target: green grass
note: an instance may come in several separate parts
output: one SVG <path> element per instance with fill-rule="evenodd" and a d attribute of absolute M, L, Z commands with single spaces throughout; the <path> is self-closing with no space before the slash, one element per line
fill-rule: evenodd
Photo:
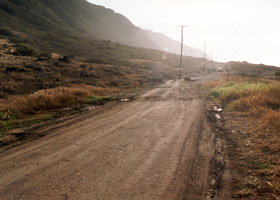
<path fill-rule="evenodd" d="M 255 90 L 266 89 L 272 87 L 272 86 L 273 85 L 260 82 L 250 83 L 251 82 L 246 82 L 238 83 L 230 82 L 214 88 L 211 92 L 211 96 L 218 98 L 221 96 L 226 95 L 231 92 L 233 91 L 238 92 L 251 91 Z"/>

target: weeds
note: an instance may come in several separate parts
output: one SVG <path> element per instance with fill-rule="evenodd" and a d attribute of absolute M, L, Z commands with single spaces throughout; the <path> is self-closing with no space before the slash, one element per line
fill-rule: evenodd
<path fill-rule="evenodd" d="M 235 77 L 233 78 L 226 78 L 216 82 L 206 84 L 205 87 L 212 88 L 211 97 L 217 100 L 224 106 L 238 111 L 245 112 L 249 114 L 253 117 L 258 117 L 261 121 L 261 130 L 276 132 L 280 133 L 280 82 L 267 80 Z"/>
<path fill-rule="evenodd" d="M 10 130 L 29 126 L 38 123 L 46 121 L 63 116 L 69 114 L 71 115 L 80 113 L 84 111 L 83 104 L 96 104 L 100 105 L 108 101 L 113 100 L 116 98 L 105 95 L 113 94 L 119 90 L 115 88 L 107 88 L 97 87 L 85 85 L 76 85 L 71 87 L 60 87 L 52 89 L 41 90 L 29 95 L 25 95 L 11 96 L 4 100 L 0 101 L 0 139 Z M 9 143 L 10 138 L 7 141 L 2 139 L 0 142 L 0 147 Z M 67 107 L 71 108 L 64 111 L 65 110 L 61 108 L 65 108 Z"/>
<path fill-rule="evenodd" d="M 9 113 L 8 111 L 3 111 L 5 110 L 0 109 L 0 121 L 8 121 L 12 119 L 12 118 Z"/>
<path fill-rule="evenodd" d="M 23 45 L 18 45 L 15 52 L 13 54 L 20 56 L 37 56 L 38 54 L 38 52 L 34 49 L 30 47 Z"/>
<path fill-rule="evenodd" d="M 239 112 L 243 112 L 247 114 L 249 118 L 248 120 L 252 121 L 252 127 L 247 127 L 247 124 L 241 129 L 247 129 L 247 134 L 250 134 L 250 140 L 254 145 L 251 144 L 246 150 L 246 152 L 242 152 L 243 160 L 246 160 L 246 163 L 241 170 L 246 171 L 254 175 L 260 184 L 253 187 L 245 183 L 243 190 L 239 191 L 239 195 L 243 197 L 258 194 L 268 193 L 279 194 L 279 180 L 280 160 L 279 162 L 280 150 L 280 82 L 262 79 L 237 77 L 232 77 L 230 78 L 224 78 L 218 81 L 205 84 L 204 87 L 211 88 L 210 96 L 227 108 Z M 244 182 L 242 179 L 240 183 Z"/>
<path fill-rule="evenodd" d="M 236 79 L 230 78 L 232 79 L 224 79 L 220 81 L 215 82 L 206 84 L 204 87 L 213 88 L 210 95 L 214 98 L 220 101 L 223 106 L 228 106 L 232 108 L 236 109 L 240 111 L 249 111 L 254 108 L 266 108 L 275 110 L 279 109 L 280 105 L 280 82 L 273 81 L 252 79 L 245 78 L 241 78 L 236 77 Z"/>
<path fill-rule="evenodd" d="M 80 103 L 84 103 L 89 102 L 87 98 L 93 96 L 93 95 L 97 96 L 106 94 L 117 91 L 113 88 L 106 88 L 96 87 L 84 85 L 79 86 L 67 87 L 60 87 L 53 89 L 41 90 L 33 94 L 29 95 L 12 96 L 0 103 L 0 108 L 2 109 L 2 113 L 8 113 L 12 114 L 16 116 L 16 118 L 20 118 L 26 115 L 30 115 L 34 114 L 39 111 L 48 111 L 54 109 L 64 108 L 70 106 Z M 110 98 L 108 97 L 95 97 L 94 102 L 100 101 L 107 100 Z"/>

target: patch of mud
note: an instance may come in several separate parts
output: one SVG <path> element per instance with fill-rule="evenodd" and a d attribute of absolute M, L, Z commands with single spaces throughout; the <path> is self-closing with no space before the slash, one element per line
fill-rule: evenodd
<path fill-rule="evenodd" d="M 224 121 L 222 115 L 221 116 L 222 109 L 220 106 L 213 103 L 209 103 L 206 108 L 207 116 L 209 121 L 213 123 L 213 131 L 216 131 L 215 144 L 215 152 L 212 158 L 211 159 L 210 164 L 211 168 L 209 174 L 209 188 L 208 193 L 207 200 L 212 199 L 220 199 L 221 193 L 223 192 L 224 182 L 224 178 L 223 178 L 226 167 L 226 158 L 224 141 L 220 138 L 219 131 L 223 129 L 224 123 Z"/>
<path fill-rule="evenodd" d="M 223 186 L 223 176 L 225 168 L 226 168 L 225 153 L 223 142 L 220 138 L 217 138 L 215 142 L 215 152 L 210 162 L 211 170 L 209 175 L 210 177 L 210 187 L 208 193 L 208 195 L 206 199 L 212 199 L 216 197 L 216 195 L 220 193 Z"/>

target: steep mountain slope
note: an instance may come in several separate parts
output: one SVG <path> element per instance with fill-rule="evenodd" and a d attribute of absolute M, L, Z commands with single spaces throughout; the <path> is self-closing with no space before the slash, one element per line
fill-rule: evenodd
<path fill-rule="evenodd" d="M 164 35 L 164 34 L 152 32 L 153 31 L 146 30 L 145 33 L 148 37 L 160 47 L 160 51 L 161 50 L 168 48 L 169 52 L 180 54 L 181 44 L 181 43 L 170 38 Z M 185 55 L 189 55 L 195 57 L 203 57 L 203 51 L 202 53 L 199 49 L 193 48 L 191 48 L 185 45 L 184 44 L 183 53 Z"/>
<path fill-rule="evenodd" d="M 19 32 L 22 36 L 36 40 L 48 40 L 53 36 L 58 36 L 61 40 L 65 40 L 66 37 L 78 40 L 85 38 L 96 40 L 109 40 L 126 45 L 163 50 L 168 47 L 171 53 L 178 53 L 180 49 L 180 44 L 162 34 L 154 33 L 150 31 L 146 31 L 133 25 L 128 19 L 110 9 L 92 4 L 84 0 L 6 0 L 0 0 L 0 26 L 9 28 Z M 203 53 L 201 51 L 185 46 L 185 54 L 191 56 L 198 57 L 202 57 Z"/>

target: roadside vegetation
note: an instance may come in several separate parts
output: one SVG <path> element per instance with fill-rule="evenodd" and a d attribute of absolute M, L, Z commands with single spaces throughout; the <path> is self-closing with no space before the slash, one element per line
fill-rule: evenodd
<path fill-rule="evenodd" d="M 77 86 L 65 87 L 60 87 L 52 89 L 40 90 L 32 94 L 10 96 L 0 102 L 0 134 L 3 134 L 11 129 L 24 127 L 27 125 L 31 125 L 35 123 L 48 120 L 66 115 L 82 112 L 84 107 L 91 105 L 97 105 L 104 104 L 104 102 L 111 101 L 117 98 L 113 96 L 120 90 L 112 87 L 110 88 L 105 88 L 86 85 L 75 85 Z"/>
<path fill-rule="evenodd" d="M 245 172 L 246 176 L 255 177 L 252 179 L 244 179 L 239 181 L 240 187 L 236 197 L 247 198 L 255 196 L 264 196 L 267 194 L 273 195 L 270 197 L 277 199 L 276 197 L 280 195 L 280 111 L 280 82 L 276 81 L 258 78 L 238 77 L 226 77 L 219 80 L 205 84 L 205 88 L 211 88 L 210 96 L 227 110 L 231 110 L 241 115 L 248 117 L 239 119 L 244 120 L 238 128 L 244 130 L 241 140 L 247 141 L 247 146 L 243 151 L 239 159 L 246 162 L 240 162 L 243 173 Z M 247 121 L 251 121 L 251 126 L 247 126 Z M 248 127 L 242 127 L 242 125 Z"/>
<path fill-rule="evenodd" d="M 225 78 L 219 81 L 206 84 L 206 87 L 211 87 L 213 88 L 210 95 L 225 107 L 236 110 L 236 111 L 247 112 L 250 116 L 259 118 L 262 122 L 262 127 L 264 131 L 280 132 L 280 82 L 271 80 L 237 77 L 231 78 Z"/>
<path fill-rule="evenodd" d="M 44 111 L 49 111 L 55 109 L 63 108 L 67 107 L 81 103 L 97 103 L 106 99 L 104 96 L 117 91 L 117 89 L 113 88 L 104 88 L 85 85 L 76 85 L 78 86 L 66 87 L 60 87 L 52 89 L 41 90 L 29 95 L 25 95 L 11 96 L 1 102 L 0 103 L 0 108 L 3 112 L 7 113 L 11 116 L 13 116 L 8 118 L 16 118 L 16 119 L 24 117 L 27 115 L 32 115 L 37 112 Z M 106 98 L 110 100 L 110 97 Z"/>

